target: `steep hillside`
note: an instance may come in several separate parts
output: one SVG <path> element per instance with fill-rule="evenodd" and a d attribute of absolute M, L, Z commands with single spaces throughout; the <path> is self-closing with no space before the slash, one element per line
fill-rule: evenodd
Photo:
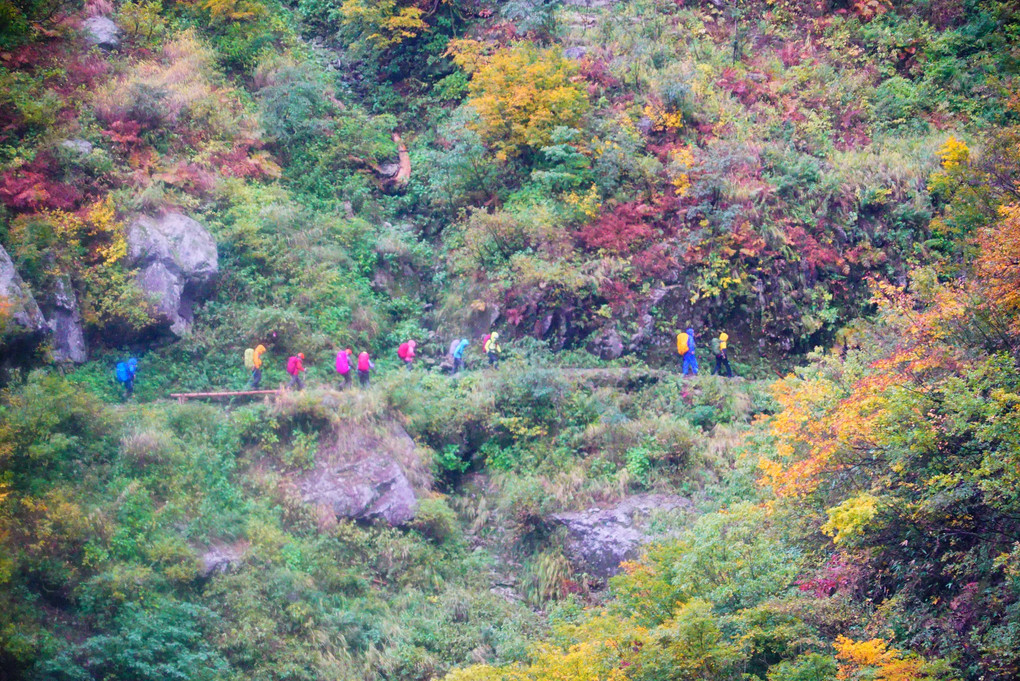
<path fill-rule="evenodd" d="M 1015 3 L 968 0 L 697 1 L 649 0 L 203 0 L 199 2 L 0 0 L 0 679 L 690 680 L 1005 680 L 1020 677 L 1020 292 L 1020 10 Z M 264 345 L 262 386 L 277 394 L 177 404 L 171 391 L 241 391 L 252 379 L 243 352 Z M 343 347 L 374 357 L 370 386 L 344 389 L 333 359 Z M 701 375 L 679 376 L 676 332 L 694 328 Z M 711 340 L 725 330 L 735 377 L 711 376 Z M 287 357 L 303 354 L 306 389 L 285 391 Z M 113 378 L 115 364 L 138 357 L 133 396 Z M 450 375 L 451 340 L 469 339 L 465 371 Z M 504 350 L 492 367 L 481 339 L 496 331 Z M 415 366 L 401 367 L 397 346 L 416 339 Z"/>

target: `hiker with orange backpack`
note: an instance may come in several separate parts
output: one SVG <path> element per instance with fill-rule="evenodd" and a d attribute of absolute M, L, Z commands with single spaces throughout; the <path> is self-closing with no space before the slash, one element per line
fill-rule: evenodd
<path fill-rule="evenodd" d="M 370 373 L 374 366 L 367 351 L 364 351 L 359 354 L 357 364 L 357 368 L 359 380 L 359 385 L 364 388 L 370 386 Z"/>
<path fill-rule="evenodd" d="M 341 389 L 346 389 L 350 387 L 352 383 L 351 368 L 351 359 L 353 355 L 352 349 L 348 348 L 337 353 L 336 360 L 336 371 L 341 377 L 343 381 Z"/>
<path fill-rule="evenodd" d="M 305 370 L 303 363 L 305 357 L 303 353 L 289 357 L 286 368 L 287 373 L 291 375 L 291 379 L 287 387 L 291 388 L 296 385 L 298 390 L 302 390 L 304 386 L 301 375 Z"/>
<path fill-rule="evenodd" d="M 251 348 L 245 350 L 244 355 L 245 366 L 251 373 L 250 385 L 253 390 L 258 390 L 259 388 L 262 376 L 262 364 L 263 366 L 262 355 L 266 352 L 266 348 L 260 344 L 253 349 Z"/>
<path fill-rule="evenodd" d="M 397 352 L 398 356 L 405 364 L 408 371 L 412 369 L 413 362 L 415 358 L 415 354 L 416 342 L 411 339 L 399 345 Z"/>
<path fill-rule="evenodd" d="M 698 366 L 695 351 L 695 339 L 692 327 L 688 327 L 685 331 L 677 334 L 677 351 L 682 359 L 682 375 L 698 375 Z"/>

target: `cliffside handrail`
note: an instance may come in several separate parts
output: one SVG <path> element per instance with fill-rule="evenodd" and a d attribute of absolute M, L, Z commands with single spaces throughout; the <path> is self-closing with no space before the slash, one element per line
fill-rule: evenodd
<path fill-rule="evenodd" d="M 282 390 L 254 390 L 252 391 L 209 392 L 177 393 L 171 393 L 169 397 L 176 398 L 182 405 L 187 399 L 198 398 L 213 398 L 260 395 L 281 394 Z"/>

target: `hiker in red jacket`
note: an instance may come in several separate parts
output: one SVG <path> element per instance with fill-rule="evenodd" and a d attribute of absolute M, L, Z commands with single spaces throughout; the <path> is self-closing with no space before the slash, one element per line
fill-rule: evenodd
<path fill-rule="evenodd" d="M 375 367 L 367 351 L 364 351 L 359 354 L 357 364 L 357 368 L 360 387 L 369 387 L 370 381 L 370 371 Z"/>
<path fill-rule="evenodd" d="M 286 369 L 288 374 L 292 377 L 287 388 L 291 388 L 296 385 L 299 391 L 304 387 L 301 375 L 305 370 L 303 365 L 304 353 L 299 353 L 298 355 L 289 357 Z"/>
<path fill-rule="evenodd" d="M 412 340 L 408 340 L 400 345 L 397 352 L 398 356 L 405 364 L 406 368 L 410 371 L 412 367 L 415 356 L 416 341 Z"/>

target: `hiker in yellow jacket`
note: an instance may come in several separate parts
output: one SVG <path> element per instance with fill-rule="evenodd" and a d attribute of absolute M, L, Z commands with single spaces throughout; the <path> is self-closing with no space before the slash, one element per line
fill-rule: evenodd
<path fill-rule="evenodd" d="M 262 356 L 267 350 L 263 345 L 259 344 L 255 349 L 247 349 L 244 354 L 246 368 L 252 372 L 251 377 L 250 384 L 253 390 L 258 390 L 262 376 L 262 367 L 263 363 Z"/>
<path fill-rule="evenodd" d="M 727 353 L 728 341 L 728 334 L 723 330 L 718 337 L 713 339 L 712 344 L 716 362 L 713 373 L 717 375 L 722 375 L 723 367 L 725 367 L 727 377 L 733 377 L 733 372 L 729 362 Z"/>
<path fill-rule="evenodd" d="M 499 334 L 496 332 L 492 332 L 488 337 L 484 339 L 483 346 L 483 350 L 486 354 L 488 358 L 490 366 L 498 367 L 498 363 L 501 355 L 502 349 L 498 342 Z"/>

